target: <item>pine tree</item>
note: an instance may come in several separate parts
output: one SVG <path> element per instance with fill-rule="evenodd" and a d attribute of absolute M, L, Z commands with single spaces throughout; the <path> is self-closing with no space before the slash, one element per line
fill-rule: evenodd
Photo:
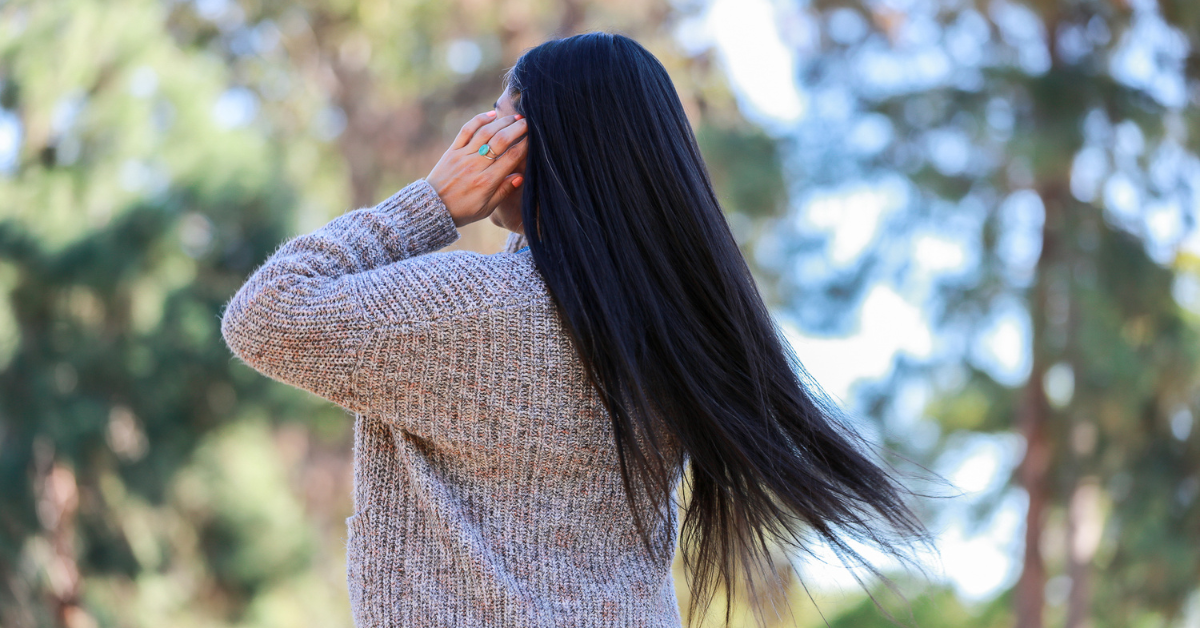
<path fill-rule="evenodd" d="M 883 213 L 877 233 L 852 259 L 839 258 L 828 239 L 794 226 L 772 229 L 763 240 L 763 257 L 782 281 L 779 301 L 809 328 L 837 332 L 840 313 L 881 282 L 922 301 L 943 349 L 926 360 L 902 358 L 890 378 L 862 395 L 866 413 L 896 417 L 899 391 L 914 383 L 933 386 L 936 402 L 927 408 L 943 429 L 936 448 L 907 450 L 929 461 L 966 432 L 1017 433 L 1023 437 L 1024 456 L 1011 481 L 1028 497 L 1022 573 L 1014 591 L 1015 622 L 1022 628 L 1051 624 L 1129 626 L 1148 616 L 1175 617 L 1200 576 L 1200 468 L 1196 434 L 1184 429 L 1197 409 L 1197 348 L 1194 322 L 1177 302 L 1180 244 L 1200 203 L 1200 163 L 1195 156 L 1200 132 L 1200 9 L 1186 0 L 1126 2 L 828 2 L 816 0 L 780 21 L 800 60 L 800 83 L 811 105 L 787 149 L 801 217 L 814 207 L 810 200 L 867 186 L 885 195 L 872 197 Z M 1007 381 L 977 358 L 980 339 L 999 313 L 1007 311 L 1028 322 L 1030 366 L 1019 382 Z M 1045 612 L 1049 576 L 1070 584 L 1065 611 Z M 928 261 L 947 249 L 964 257 L 954 272 L 932 272 Z M 1061 530 L 1062 546 L 1041 543 Z M 892 433 L 898 446 L 906 447 L 906 436 Z"/>
<path fill-rule="evenodd" d="M 357 206 L 369 205 L 429 170 L 460 125 L 499 96 L 501 73 L 522 50 L 553 36 L 593 29 L 617 30 L 638 38 L 668 64 L 706 139 L 759 156 L 775 174 L 717 172 L 723 195 L 746 211 L 767 211 L 778 199 L 739 181 L 752 174 L 781 188 L 769 141 L 742 124 L 716 68 L 675 53 L 670 37 L 671 8 L 661 1 L 603 8 L 600 3 L 336 2 L 97 0 L 17 0 L 0 5 L 0 138 L 15 138 L 13 155 L 0 152 L 0 583 L 0 624 L 8 627 L 111 625 L 350 625 L 341 573 L 341 509 L 349 506 L 350 416 L 331 405 L 262 377 L 231 357 L 219 336 L 220 309 L 242 282 L 281 242 Z M 466 232 L 460 245 L 493 252 L 504 238 L 495 228 Z"/>

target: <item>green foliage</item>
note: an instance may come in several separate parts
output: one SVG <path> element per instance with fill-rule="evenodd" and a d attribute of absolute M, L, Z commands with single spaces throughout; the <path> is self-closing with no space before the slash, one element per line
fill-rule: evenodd
<path fill-rule="evenodd" d="M 1011 595 L 1002 595 L 982 605 L 968 605 L 963 603 L 951 589 L 935 587 L 930 588 L 911 598 L 911 606 L 897 600 L 886 590 L 873 592 L 882 598 L 883 606 L 903 625 L 915 628 L 959 628 L 963 626 L 971 626 L 975 628 L 1006 628 L 1012 625 Z M 854 607 L 840 614 L 829 622 L 829 628 L 893 628 L 897 625 L 881 615 L 875 605 L 869 600 L 863 600 Z"/>
<path fill-rule="evenodd" d="M 704 155 L 715 187 L 721 192 L 719 199 L 728 212 L 740 212 L 754 218 L 773 217 L 783 212 L 786 192 L 774 139 L 757 128 L 742 129 L 721 127 L 705 123 L 697 131 L 697 140 Z"/>
<path fill-rule="evenodd" d="M 880 233 L 853 262 L 831 272 L 799 274 L 793 268 L 819 268 L 828 251 L 819 237 L 799 233 L 784 239 L 779 283 L 792 288 L 782 296 L 800 313 L 856 301 L 882 282 L 927 306 L 944 351 L 928 361 L 900 360 L 888 380 L 873 388 L 863 403 L 887 425 L 899 414 L 896 392 L 914 383 L 929 385 L 934 397 L 916 414 L 940 427 L 940 447 L 917 446 L 903 430 L 893 430 L 893 444 L 928 463 L 937 463 L 958 434 L 1018 433 L 1025 442 L 1027 472 L 1003 478 L 1003 491 L 1021 490 L 1032 505 L 1026 524 L 1034 529 L 1033 563 L 1019 593 L 1027 598 L 1017 625 L 1042 625 L 1042 620 L 1115 626 L 1177 619 L 1200 578 L 1200 470 L 1195 453 L 1200 436 L 1192 418 L 1200 414 L 1200 360 L 1195 313 L 1180 308 L 1180 286 L 1195 286 L 1196 266 L 1149 219 L 1165 207 L 1179 210 L 1178 238 L 1194 228 L 1200 129 L 1200 64 L 1195 2 L 1091 3 L 969 1 L 952 5 L 917 0 L 901 11 L 868 2 L 815 2 L 798 9 L 793 19 L 813 28 L 800 58 L 802 86 L 815 102 L 828 98 L 839 106 L 816 107 L 795 133 L 791 176 L 806 183 L 799 195 L 902 177 L 907 200 L 880 225 Z M 1033 334 L 1018 347 L 1032 362 L 1027 380 L 1016 384 L 976 357 L 997 312 L 1012 312 Z M 922 251 L 905 245 L 932 231 L 966 244 L 966 273 L 939 278 L 911 260 Z M 1044 608 L 1045 577 L 1076 580 L 1064 607 Z M 842 140 L 865 128 L 881 129 L 888 140 L 868 149 Z M 1134 69 L 1122 63 L 1143 52 L 1156 60 Z M 999 492 L 968 508 L 982 513 L 998 501 Z M 1117 194 L 1125 183 L 1133 195 Z"/>
<path fill-rule="evenodd" d="M 248 595 L 278 579 L 282 575 L 308 569 L 314 542 L 302 507 L 288 486 L 284 464 L 275 448 L 266 419 L 243 418 L 218 431 L 205 441 L 193 457 L 192 467 L 177 474 L 174 481 L 189 487 L 187 512 L 196 520 L 206 523 L 201 544 L 217 577 L 236 585 Z"/>
<path fill-rule="evenodd" d="M 351 207 L 374 202 L 427 171 L 465 119 L 488 108 L 500 90 L 500 72 L 524 49 L 558 33 L 600 28 L 633 34 L 680 73 L 680 94 L 718 111 L 728 99 L 723 82 L 687 68 L 661 26 L 669 11 L 663 2 L 619 6 L 376 0 L 182 2 L 151 0 L 17 0 L 0 4 L 0 123 L 16 119 L 20 152 L 11 170 L 0 164 L 0 577 L 0 626 L 205 626 L 348 626 L 342 545 L 351 486 L 350 415 L 332 405 L 263 377 L 231 357 L 218 332 L 222 306 L 252 271 L 287 237 L 316 227 Z M 746 168 L 717 187 L 745 211 L 769 210 L 762 172 Z M 721 136 L 772 169 L 771 141 L 748 130 Z M 479 50 L 478 67 L 454 69 L 446 60 L 451 42 Z M 725 126 L 740 128 L 737 114 L 725 108 Z M 485 238 L 471 245 L 496 250 Z"/>
<path fill-rule="evenodd" d="M 1000 384 L 983 372 L 976 369 L 970 369 L 969 379 L 959 387 L 942 391 L 925 407 L 925 414 L 939 423 L 947 432 L 964 431 L 996 432 L 1007 428 L 1015 411 L 1017 399 L 1014 390 Z"/>

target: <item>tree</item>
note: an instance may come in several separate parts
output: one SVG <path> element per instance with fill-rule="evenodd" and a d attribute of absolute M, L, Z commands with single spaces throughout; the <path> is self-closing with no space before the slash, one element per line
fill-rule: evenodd
<path fill-rule="evenodd" d="M 830 317 L 880 282 L 894 285 L 928 307 L 942 350 L 927 360 L 902 360 L 888 380 L 861 395 L 871 414 L 895 416 L 899 389 L 916 381 L 933 388 L 937 401 L 927 409 L 944 429 L 940 444 L 956 431 L 1019 432 L 1026 449 L 1013 481 L 1028 497 L 1023 571 L 1013 595 L 1018 627 L 1042 627 L 1048 574 L 1071 583 L 1064 624 L 1127 626 L 1146 614 L 1176 615 L 1199 575 L 1196 435 L 1182 429 L 1197 407 L 1196 327 L 1172 297 L 1180 241 L 1189 233 L 1200 196 L 1200 164 L 1197 160 L 1200 10 L 1186 2 L 851 2 L 817 0 L 796 9 L 783 23 L 801 61 L 800 82 L 812 105 L 788 146 L 800 217 L 853 205 L 827 202 L 854 189 L 874 190 L 858 198 L 881 213 L 879 232 L 852 255 L 839 255 L 827 238 L 787 225 L 764 237 L 764 256 L 782 282 L 779 300 L 810 328 L 837 331 L 839 321 Z M 980 338 L 1004 311 L 1028 325 L 1028 373 L 1011 382 L 979 358 Z M 1068 549 L 1043 546 L 1042 539 L 1061 529 Z M 951 272 L 936 272 L 940 259 L 963 257 Z M 913 452 L 932 458 L 940 447 Z"/>
<path fill-rule="evenodd" d="M 356 206 L 368 205 L 429 170 L 460 125 L 499 96 L 501 72 L 521 51 L 551 36 L 602 27 L 634 36 L 665 60 L 707 146 L 734 147 L 774 169 L 774 179 L 754 169 L 715 172 L 723 197 L 747 211 L 766 211 L 778 203 L 781 186 L 769 141 L 742 122 L 716 67 L 673 51 L 667 3 L 573 1 L 547 5 L 458 2 L 157 2 L 153 0 L 19 0 L 0 5 L 0 138 L 15 138 L 11 155 L 0 140 L 0 580 L 0 623 L 5 626 L 349 624 L 341 561 L 351 459 L 349 423 L 343 411 L 253 373 L 231 357 L 218 336 L 220 308 L 255 267 L 282 241 Z M 471 226 L 457 245 L 494 252 L 504 235 L 484 222 Z M 769 186 L 742 185 L 749 174 Z"/>

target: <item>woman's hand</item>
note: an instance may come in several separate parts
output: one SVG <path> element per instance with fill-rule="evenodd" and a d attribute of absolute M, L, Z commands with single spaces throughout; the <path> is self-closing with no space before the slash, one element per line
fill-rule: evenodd
<path fill-rule="evenodd" d="M 451 145 L 426 178 L 448 208 L 457 227 L 486 218 L 506 198 L 518 189 L 524 178 L 514 171 L 515 167 L 523 161 L 527 145 L 525 141 L 526 123 L 519 114 L 496 119 L 495 110 L 475 116 L 465 124 Z M 491 154 L 501 155 L 493 160 L 479 154 L 479 148 L 486 143 L 491 147 Z"/>

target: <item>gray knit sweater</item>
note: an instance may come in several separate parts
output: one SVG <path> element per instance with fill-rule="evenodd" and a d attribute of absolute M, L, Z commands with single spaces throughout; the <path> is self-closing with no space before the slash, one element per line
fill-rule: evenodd
<path fill-rule="evenodd" d="M 511 234 L 503 251 L 489 255 L 465 251 L 437 251 L 460 237 L 447 208 L 425 179 L 418 179 L 379 205 L 347 212 L 314 232 L 283 243 L 227 303 L 220 329 L 233 354 L 262 374 L 320 396 L 354 412 L 354 514 L 347 519 L 347 583 L 356 627 L 680 626 L 671 569 L 677 522 L 674 504 L 661 503 L 653 536 L 658 558 L 646 553 L 637 535 L 622 486 L 609 418 L 556 314 L 551 297 L 520 234 Z"/>

